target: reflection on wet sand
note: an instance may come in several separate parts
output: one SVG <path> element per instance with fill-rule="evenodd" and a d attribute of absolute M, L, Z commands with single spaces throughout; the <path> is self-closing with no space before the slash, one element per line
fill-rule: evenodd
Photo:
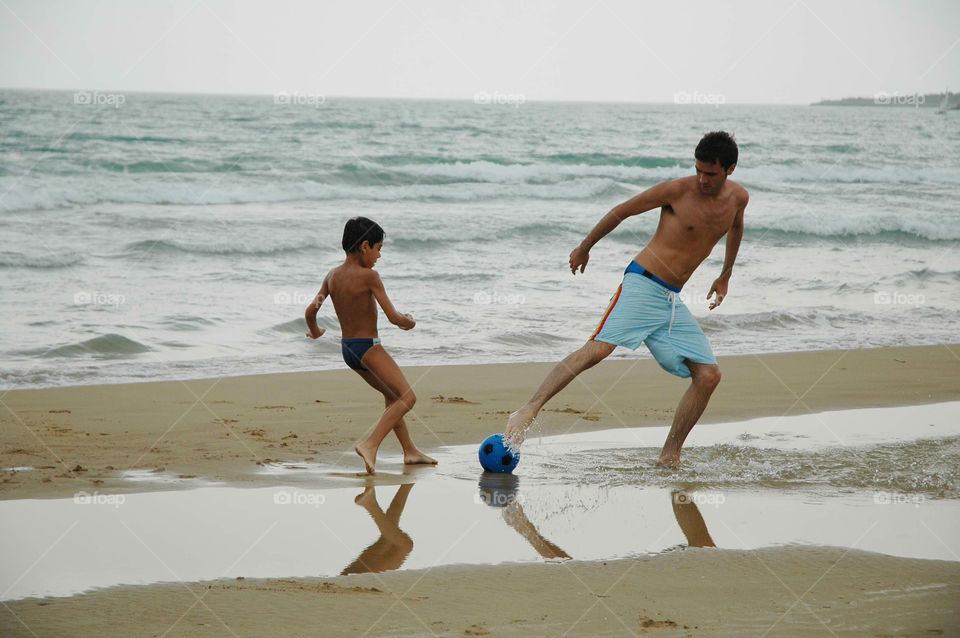
<path fill-rule="evenodd" d="M 711 537 L 697 505 L 685 491 L 672 491 L 671 499 L 674 515 L 690 547 L 717 547 Z"/>
<path fill-rule="evenodd" d="M 400 485 L 386 512 L 382 511 L 376 498 L 375 486 L 367 486 L 354 502 L 365 509 L 378 528 L 380 538 L 364 550 L 355 560 L 342 570 L 342 575 L 391 571 L 401 567 L 413 549 L 413 541 L 399 526 L 400 518 L 414 483 Z M 479 502 L 502 510 L 501 516 L 508 526 L 524 538 L 541 557 L 547 559 L 571 559 L 570 555 L 559 546 L 543 536 L 524 511 L 519 492 L 519 478 L 511 474 L 484 473 L 479 480 Z M 694 498 L 684 491 L 674 490 L 670 495 L 673 514 L 690 547 L 716 547 Z"/>
<path fill-rule="evenodd" d="M 567 559 L 572 558 L 558 546 L 544 537 L 526 516 L 519 501 L 515 501 L 506 506 L 503 513 L 503 518 L 506 523 L 528 541 L 541 557 L 548 559 Z"/>
<path fill-rule="evenodd" d="M 401 484 L 385 514 L 377 501 L 374 486 L 367 486 L 364 492 L 355 498 L 355 503 L 365 509 L 374 521 L 380 533 L 380 538 L 368 547 L 351 563 L 342 570 L 341 575 L 381 572 L 395 570 L 401 567 L 413 548 L 413 540 L 399 528 L 399 520 L 414 483 Z"/>
<path fill-rule="evenodd" d="M 548 559 L 569 559 L 570 557 L 565 551 L 542 535 L 526 515 L 518 497 L 519 478 L 511 474 L 500 474 L 485 472 L 479 480 L 480 499 L 489 506 L 503 508 L 502 517 L 505 522 L 525 539 L 537 552 L 542 557 Z"/>

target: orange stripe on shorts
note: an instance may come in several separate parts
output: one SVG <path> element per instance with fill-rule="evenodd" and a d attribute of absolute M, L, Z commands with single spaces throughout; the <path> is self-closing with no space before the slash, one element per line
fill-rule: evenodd
<path fill-rule="evenodd" d="M 596 330 L 588 340 L 594 340 L 597 335 L 601 332 L 606 321 L 617 302 L 621 293 L 622 287 L 622 283 L 618 288 L 603 317 L 599 325 Z"/>

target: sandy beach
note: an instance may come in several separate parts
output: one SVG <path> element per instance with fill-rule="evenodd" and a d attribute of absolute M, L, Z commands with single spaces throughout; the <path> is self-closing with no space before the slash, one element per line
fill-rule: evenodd
<path fill-rule="evenodd" d="M 160 471 L 179 477 L 257 484 L 277 479 L 251 476 L 258 466 L 270 461 L 335 463 L 345 472 L 361 472 L 360 460 L 342 455 L 375 424 L 382 410 L 375 393 L 350 370 L 165 382 L 10 391 L 0 396 L 6 409 L 0 418 L 5 434 L 0 468 L 34 467 L 27 472 L 5 471 L 0 499 L 70 497 L 79 489 L 136 490 L 119 475 L 130 470 Z M 957 400 L 960 396 L 960 345 L 725 357 L 720 362 L 724 377 L 700 424 L 839 409 L 896 406 Z M 476 442 L 503 429 L 507 416 L 527 399 L 553 364 L 404 367 L 418 399 L 408 425 L 415 440 L 425 449 Z M 542 412 L 543 434 L 556 434 L 613 428 L 670 425 L 676 404 L 688 383 L 663 373 L 653 360 L 610 361 L 585 372 Z M 399 446 L 389 437 L 380 451 L 380 464 L 399 463 Z"/>
<path fill-rule="evenodd" d="M 893 636 L 957 635 L 960 624 L 960 561 L 920 560 L 832 547 L 772 547 L 749 551 L 699 549 L 679 509 L 673 510 L 689 542 L 677 551 L 609 561 L 549 561 L 539 564 L 467 565 L 321 578 L 233 578 L 205 582 L 112 587 L 65 598 L 29 598 L 3 602 L 1 635 L 647 635 L 852 635 Z M 219 481 L 231 486 L 298 485 L 306 489 L 325 485 L 322 477 L 259 472 L 274 462 L 327 465 L 339 484 L 353 480 L 358 488 L 420 481 L 432 471 L 402 474 L 397 443 L 389 438 L 381 451 L 381 475 L 364 478 L 350 448 L 380 416 L 374 394 L 347 370 L 170 382 L 9 391 L 3 395 L 2 500 L 70 498 L 80 491 L 116 494 L 194 487 L 193 481 Z M 724 378 L 699 427 L 751 418 L 866 407 L 906 406 L 960 400 L 960 346 L 936 346 L 725 357 L 720 362 Z M 408 426 L 425 451 L 474 442 L 502 428 L 507 414 L 525 399 L 548 370 L 549 363 L 404 368 L 419 398 Z M 581 376 L 543 414 L 544 434 L 667 425 L 686 383 L 662 373 L 651 360 L 605 362 Z M 171 477 L 166 483 L 137 483 L 123 478 L 138 471 Z"/>

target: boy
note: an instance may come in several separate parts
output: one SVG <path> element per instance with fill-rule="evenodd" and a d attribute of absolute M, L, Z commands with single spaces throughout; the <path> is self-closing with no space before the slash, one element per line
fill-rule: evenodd
<path fill-rule="evenodd" d="M 385 409 L 372 433 L 354 448 L 369 474 L 375 474 L 375 465 L 378 448 L 391 429 L 395 432 L 403 450 L 405 464 L 437 464 L 435 460 L 422 453 L 413 443 L 403 418 L 414 406 L 416 397 L 396 363 L 380 344 L 377 328 L 378 315 L 375 302 L 379 304 L 389 321 L 403 330 L 411 330 L 415 325 L 413 318 L 396 310 L 388 298 L 378 273 L 372 269 L 379 258 L 385 232 L 378 224 L 364 217 L 355 217 L 346 222 L 341 245 L 346 253 L 345 262 L 328 273 L 318 294 L 306 310 L 305 317 L 309 330 L 308 337 L 317 339 L 325 332 L 317 326 L 316 315 L 327 296 L 331 297 L 341 328 L 342 355 L 348 366 L 353 369 L 372 387 L 384 395 Z"/>

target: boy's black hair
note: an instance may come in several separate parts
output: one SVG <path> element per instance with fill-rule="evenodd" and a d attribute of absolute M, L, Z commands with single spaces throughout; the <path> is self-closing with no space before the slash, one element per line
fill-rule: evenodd
<path fill-rule="evenodd" d="M 738 158 L 738 147 L 732 135 L 724 131 L 714 131 L 704 135 L 695 149 L 695 158 L 705 163 L 718 163 L 725 170 L 737 162 Z"/>
<path fill-rule="evenodd" d="M 368 241 L 371 247 L 383 241 L 385 234 L 384 230 L 375 222 L 365 217 L 358 216 L 348 220 L 345 225 L 342 240 L 342 246 L 344 251 L 349 254 L 359 252 L 364 241 Z"/>

